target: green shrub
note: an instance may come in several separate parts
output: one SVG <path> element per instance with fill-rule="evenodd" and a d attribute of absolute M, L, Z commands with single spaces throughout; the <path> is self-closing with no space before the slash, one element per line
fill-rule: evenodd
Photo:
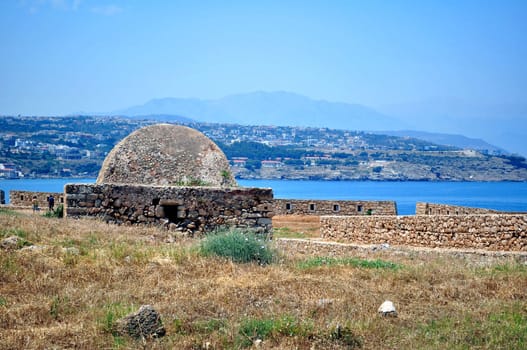
<path fill-rule="evenodd" d="M 62 204 L 52 211 L 47 211 L 47 212 L 43 214 L 43 216 L 53 218 L 62 218 L 64 215 L 64 209 Z"/>
<path fill-rule="evenodd" d="M 272 262 L 274 254 L 267 240 L 256 236 L 256 234 L 249 231 L 243 232 L 240 230 L 231 230 L 229 231 L 220 231 L 216 234 L 212 234 L 203 239 L 200 245 L 200 250 L 203 255 L 208 256 L 213 255 L 228 258 L 235 262 L 245 263 L 252 262 L 256 262 L 260 264 L 268 264 Z"/>

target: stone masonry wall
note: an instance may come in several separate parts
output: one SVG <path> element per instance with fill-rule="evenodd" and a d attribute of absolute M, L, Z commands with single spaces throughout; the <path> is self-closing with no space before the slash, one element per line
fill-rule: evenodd
<path fill-rule="evenodd" d="M 416 215 L 463 215 L 486 214 L 505 214 L 505 212 L 501 212 L 496 210 L 458 206 L 451 205 L 430 203 L 418 202 L 416 205 Z"/>
<path fill-rule="evenodd" d="M 272 227 L 273 206 L 272 208 L 273 194 L 271 189 L 247 188 L 180 187 L 106 184 L 81 185 L 77 184 L 67 184 L 65 188 L 66 200 L 65 211 L 66 217 L 89 216 L 102 217 L 105 221 L 121 224 L 144 224 L 163 225 L 173 230 L 179 231 L 190 235 L 201 234 L 222 226 L 252 228 L 261 233 L 270 232 Z"/>
<path fill-rule="evenodd" d="M 38 192 L 26 191 L 13 190 L 9 191 L 10 199 L 10 206 L 19 206 L 23 207 L 25 206 L 32 207 L 33 197 L 35 195 L 40 208 L 47 209 L 48 205 L 47 198 L 51 195 L 53 195 L 55 199 L 55 208 L 59 205 L 64 203 L 64 193 L 48 192 Z"/>
<path fill-rule="evenodd" d="M 429 247 L 456 248 L 513 251 L 527 251 L 527 214 L 488 214 L 482 215 L 447 216 L 439 215 L 393 216 L 321 216 L 321 237 L 329 239 L 364 244 L 375 244 L 388 243 L 392 245 L 422 246 Z"/>
<path fill-rule="evenodd" d="M 274 199 L 274 211 L 275 215 L 312 215 L 316 216 L 325 215 L 398 215 L 395 201 L 353 201 L 331 200 L 309 200 L 287 199 Z"/>

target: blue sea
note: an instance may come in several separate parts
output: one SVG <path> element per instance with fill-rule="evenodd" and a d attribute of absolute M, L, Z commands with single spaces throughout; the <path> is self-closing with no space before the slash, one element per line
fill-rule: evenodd
<path fill-rule="evenodd" d="M 257 187 L 272 188 L 275 198 L 288 199 L 369 200 L 389 200 L 396 201 L 399 215 L 410 215 L 415 214 L 415 202 L 428 202 L 484 208 L 507 211 L 527 212 L 527 182 L 386 182 L 364 181 L 306 181 L 284 180 L 238 180 L 240 185 L 246 187 Z M 8 198 L 10 190 L 20 190 L 50 192 L 62 192 L 65 184 L 70 183 L 95 183 L 95 178 L 77 179 L 32 179 L 0 180 L 0 189 L 6 192 Z"/>

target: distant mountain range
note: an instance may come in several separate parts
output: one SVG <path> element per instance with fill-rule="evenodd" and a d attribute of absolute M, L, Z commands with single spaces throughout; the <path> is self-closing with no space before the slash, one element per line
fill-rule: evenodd
<path fill-rule="evenodd" d="M 487 117 L 476 123 L 474 118 L 467 119 L 434 115 L 417 118 L 414 114 L 410 118 L 394 117 L 381 113 L 374 109 L 363 105 L 312 99 L 298 94 L 287 92 L 254 92 L 251 93 L 231 95 L 218 99 L 176 98 L 153 99 L 144 104 L 111 112 L 110 114 L 132 117 L 141 117 L 163 121 L 178 121 L 187 122 L 192 120 L 202 122 L 250 125 L 265 125 L 311 127 L 325 127 L 335 129 L 370 131 L 398 136 L 415 137 L 429 141 L 464 148 L 484 149 L 491 151 L 510 151 L 527 155 L 527 127 L 526 122 L 521 118 L 516 117 L 505 120 Z M 482 137 L 500 146 L 495 146 L 481 139 Z M 426 131 L 400 131 L 413 129 Z M 468 133 L 470 137 L 461 136 Z"/>
<path fill-rule="evenodd" d="M 154 99 L 144 104 L 112 112 L 112 114 L 131 116 L 162 115 L 172 114 L 187 117 L 201 122 L 234 123 L 248 125 L 306 126 L 313 127 L 322 127 L 369 131 L 385 129 L 400 129 L 403 125 L 400 120 L 382 114 L 371 108 L 356 104 L 352 104 L 314 100 L 304 96 L 287 92 L 255 92 L 253 93 L 231 95 L 220 99 L 212 100 L 172 98 Z"/>

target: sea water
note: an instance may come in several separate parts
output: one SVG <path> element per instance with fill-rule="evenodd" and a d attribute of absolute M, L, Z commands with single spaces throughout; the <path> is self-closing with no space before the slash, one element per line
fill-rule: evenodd
<path fill-rule="evenodd" d="M 414 215 L 416 202 L 426 202 L 484 208 L 507 211 L 527 212 L 527 182 L 410 182 L 362 181 L 312 181 L 290 180 L 237 180 L 240 185 L 246 187 L 255 187 L 272 188 L 275 198 L 286 199 L 368 200 L 380 200 L 395 201 L 400 215 Z M 0 180 L 0 190 L 5 191 L 9 203 L 9 190 L 20 190 L 46 192 L 62 192 L 66 183 L 94 183 L 96 179 L 92 178 L 77 179 L 67 178 L 65 179 L 32 179 Z"/>

